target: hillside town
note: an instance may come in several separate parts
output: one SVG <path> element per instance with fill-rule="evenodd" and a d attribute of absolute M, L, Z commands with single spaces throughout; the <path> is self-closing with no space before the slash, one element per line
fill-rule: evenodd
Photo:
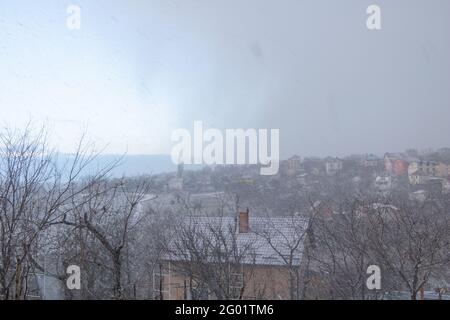
<path fill-rule="evenodd" d="M 77 152 L 60 164 L 58 153 L 47 152 L 45 135 L 28 130 L 23 133 L 12 131 L 2 133 L 0 142 L 4 151 L 0 163 L 0 296 L 6 300 L 53 299 L 219 300 L 398 299 L 450 299 L 450 190 L 449 185 L 450 149 L 422 152 L 408 150 L 402 153 L 386 153 L 383 158 L 372 154 L 322 158 L 293 156 L 281 162 L 279 174 L 269 176 L 261 175 L 258 165 L 238 165 L 204 166 L 196 170 L 186 170 L 184 164 L 179 164 L 176 171 L 162 174 L 115 177 L 110 173 L 122 163 L 120 159 L 92 170 L 92 164 L 101 154 L 82 140 Z"/>
<path fill-rule="evenodd" d="M 448 299 L 450 275 L 449 225 L 450 193 L 449 183 L 450 163 L 450 148 L 422 153 L 410 149 L 401 153 L 386 153 L 383 158 L 372 154 L 320 158 L 293 156 L 281 162 L 279 175 L 261 177 L 257 166 L 211 166 L 196 170 L 185 170 L 181 163 L 176 172 L 150 176 L 141 176 L 112 179 L 103 186 L 86 209 L 92 214 L 68 222 L 65 216 L 57 230 L 72 226 L 85 233 L 85 240 L 73 238 L 73 256 L 63 258 L 77 262 L 91 279 L 83 284 L 80 291 L 69 291 L 56 279 L 64 279 L 63 274 L 51 277 L 61 266 L 61 247 L 57 255 L 53 250 L 38 254 L 52 272 L 46 271 L 42 264 L 35 264 L 41 275 L 35 287 L 35 297 L 84 298 L 175 299 Z M 368 265 L 378 265 L 383 273 L 381 287 L 369 290 L 366 285 Z M 117 210 L 128 212 L 127 220 L 106 217 Z M 108 265 L 111 258 L 115 267 L 110 272 Z M 101 282 L 97 276 L 100 271 L 105 277 Z M 48 282 L 44 291 L 42 285 L 44 277 Z M 124 193 L 119 199 L 117 185 Z M 117 244 L 117 231 L 123 239 Z M 109 278 L 115 279 L 108 288 Z M 139 221 L 139 225 L 133 225 L 130 221 Z M 96 213 L 97 206 L 104 214 Z M 398 256 L 402 251 L 408 256 Z"/>
<path fill-rule="evenodd" d="M 154 184 L 165 196 L 157 200 L 172 204 L 170 211 L 175 207 L 190 208 L 181 218 L 183 227 L 175 227 L 176 232 L 169 245 L 168 254 L 163 256 L 157 274 L 161 278 L 158 296 L 162 299 L 224 298 L 259 299 L 410 299 L 448 299 L 449 282 L 448 211 L 450 207 L 450 148 L 443 148 L 435 151 L 420 152 L 411 149 L 401 153 L 387 153 L 382 157 L 371 154 L 343 157 L 313 158 L 294 156 L 280 163 L 280 174 L 272 177 L 259 176 L 257 167 L 220 166 L 206 167 L 199 171 L 183 172 L 183 166 L 179 165 L 178 172 L 155 177 Z M 363 246 L 371 247 L 366 243 L 385 235 L 371 229 L 395 227 L 399 230 L 407 227 L 408 223 L 419 224 L 423 219 L 441 224 L 442 230 L 421 226 L 419 232 L 427 232 L 430 241 L 444 241 L 437 251 L 444 254 L 439 258 L 433 247 L 433 267 L 440 266 L 424 275 L 420 271 L 413 275 L 413 283 L 394 280 L 399 275 L 404 279 L 411 270 L 401 270 L 406 264 L 398 255 L 390 256 L 385 252 L 375 259 L 383 245 L 377 242 L 373 253 L 361 254 L 356 248 Z M 209 260 L 207 251 L 225 239 L 241 247 L 239 262 L 227 266 L 228 270 L 216 274 L 219 261 Z M 346 262 L 357 257 L 359 262 L 379 259 L 387 274 L 383 290 L 371 291 L 364 287 L 364 266 L 350 266 L 356 261 Z M 192 288 L 192 279 L 197 279 L 198 273 L 207 274 L 221 279 L 228 274 L 227 290 L 218 290 L 219 284 L 211 284 L 208 279 L 197 288 Z M 215 239 L 211 248 L 195 247 L 196 236 Z M 346 261 L 340 270 L 327 270 L 331 259 L 337 265 L 336 259 Z M 192 263 L 192 254 L 203 254 L 205 261 Z M 194 242 L 189 245 L 185 239 L 177 239 L 181 234 Z M 339 257 L 339 248 L 350 250 Z M 327 238 L 321 249 L 319 237 Z M 424 261 L 418 260 L 414 266 L 418 268 Z M 402 266 L 395 276 L 397 262 Z M 403 238 L 385 240 L 403 242 Z M 345 239 L 352 235 L 359 239 Z M 406 246 L 395 250 L 407 250 Z M 332 279 L 328 276 L 336 271 Z M 346 244 L 338 244 L 338 239 Z M 423 248 L 413 248 L 420 252 Z"/>
<path fill-rule="evenodd" d="M 269 200 L 264 204 L 270 207 L 275 205 L 278 200 L 286 205 L 292 204 L 290 199 L 300 207 L 301 199 L 306 200 L 306 196 L 310 198 L 324 199 L 328 196 L 334 196 L 331 189 L 333 185 L 345 191 L 348 195 L 387 198 L 394 196 L 421 202 L 434 197 L 444 197 L 450 193 L 450 148 L 443 148 L 438 150 L 419 153 L 416 149 L 395 153 L 387 153 L 382 156 L 377 156 L 372 154 L 360 155 L 351 155 L 343 158 L 333 157 L 320 158 L 316 157 L 302 157 L 295 155 L 280 163 L 280 172 L 272 177 L 264 177 L 259 174 L 257 166 L 208 166 L 200 170 L 183 172 L 183 164 L 179 165 L 178 172 L 158 175 L 153 178 L 153 187 L 163 193 L 188 194 L 204 194 L 230 191 L 248 196 L 249 205 L 256 207 L 261 204 L 260 199 L 253 203 L 251 197 L 259 195 L 262 199 Z M 270 198 L 270 192 L 278 190 L 277 199 Z"/>

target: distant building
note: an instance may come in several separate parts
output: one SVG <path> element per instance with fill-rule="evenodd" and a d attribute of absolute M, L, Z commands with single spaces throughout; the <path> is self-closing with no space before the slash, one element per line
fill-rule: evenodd
<path fill-rule="evenodd" d="M 450 181 L 446 179 L 443 179 L 442 182 L 442 193 L 445 194 L 450 194 Z"/>
<path fill-rule="evenodd" d="M 363 159 L 363 166 L 368 167 L 378 167 L 382 161 L 378 156 L 371 154 L 367 154 Z"/>
<path fill-rule="evenodd" d="M 343 166 L 343 162 L 341 159 L 337 158 L 332 158 L 330 157 L 325 159 L 326 161 L 325 166 L 326 164 L 326 171 L 327 175 L 333 175 L 337 173 L 342 170 Z"/>
<path fill-rule="evenodd" d="M 414 161 L 409 164 L 408 169 L 408 175 L 410 175 L 414 173 L 420 173 L 433 176 L 434 174 L 435 176 L 436 170 L 437 162 L 433 161 Z"/>
<path fill-rule="evenodd" d="M 392 178 L 389 176 L 384 177 L 378 176 L 375 180 L 375 187 L 380 191 L 388 191 L 392 189 Z"/>
<path fill-rule="evenodd" d="M 317 216 L 327 220 L 332 220 L 338 213 L 333 210 L 330 206 L 326 205 L 322 202 L 322 201 L 318 200 L 311 205 L 310 210 L 310 211 L 313 216 Z"/>
<path fill-rule="evenodd" d="M 418 173 L 417 171 L 413 173 L 408 175 L 409 181 L 411 185 L 420 185 L 425 184 L 429 182 L 433 179 L 433 176 L 430 175 L 425 173 L 419 172 Z"/>
<path fill-rule="evenodd" d="M 441 156 L 445 157 L 450 158 L 450 148 L 441 148 L 436 151 L 440 156 Z"/>
<path fill-rule="evenodd" d="M 446 178 L 450 177 L 450 164 L 439 162 L 435 167 L 435 173 L 437 177 Z"/>
<path fill-rule="evenodd" d="M 307 185 L 307 181 L 308 175 L 307 173 L 303 173 L 298 175 L 297 176 L 297 181 L 300 185 L 305 186 Z"/>
<path fill-rule="evenodd" d="M 366 217 L 375 214 L 389 220 L 395 218 L 395 217 L 399 211 L 399 208 L 395 206 L 387 204 L 381 203 L 373 203 L 371 204 L 363 205 L 358 208 L 357 207 L 356 213 L 358 217 Z"/>
<path fill-rule="evenodd" d="M 290 176 L 294 176 L 298 174 L 300 172 L 304 170 L 302 158 L 297 155 L 294 155 L 294 156 L 287 160 L 286 163 L 286 174 Z"/>
<path fill-rule="evenodd" d="M 428 196 L 428 191 L 424 190 L 419 190 L 414 192 L 413 192 L 409 194 L 409 199 L 413 201 L 417 201 L 422 202 L 426 200 Z"/>
<path fill-rule="evenodd" d="M 174 191 L 179 191 L 183 189 L 183 178 L 174 177 L 169 180 L 168 185 L 169 190 Z"/>
<path fill-rule="evenodd" d="M 394 176 L 399 176 L 406 175 L 408 170 L 409 162 L 412 161 L 408 156 L 402 154 L 394 153 L 386 153 L 384 159 L 385 170 L 390 174 Z"/>
<path fill-rule="evenodd" d="M 250 174 L 244 174 L 241 176 L 240 183 L 242 184 L 253 185 L 255 182 L 253 178 Z"/>
<path fill-rule="evenodd" d="M 409 183 L 413 185 L 421 185 L 426 184 L 432 181 L 438 179 L 439 181 L 439 178 L 436 178 L 431 175 L 430 174 L 419 171 L 415 171 L 415 172 L 408 175 Z"/>
<path fill-rule="evenodd" d="M 358 176 L 356 176 L 352 178 L 352 182 L 353 184 L 357 184 L 361 183 L 362 179 Z"/>
<path fill-rule="evenodd" d="M 322 170 L 323 172 L 323 160 L 319 158 L 315 157 L 311 157 L 307 158 L 304 158 L 303 161 L 303 166 L 306 172 L 316 175 L 319 175 Z"/>

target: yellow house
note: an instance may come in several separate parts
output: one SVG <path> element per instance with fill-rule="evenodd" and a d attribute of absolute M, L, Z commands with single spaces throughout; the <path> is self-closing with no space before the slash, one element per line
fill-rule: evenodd
<path fill-rule="evenodd" d="M 182 231 L 175 231 L 169 251 L 166 255 L 160 269 L 153 282 L 157 285 L 159 299 L 179 300 L 238 299 L 299 299 L 302 288 L 303 273 L 305 266 L 303 258 L 307 237 L 308 219 L 299 216 L 270 218 L 260 217 L 249 217 L 249 211 L 239 212 L 237 217 L 216 217 L 206 216 L 185 218 L 180 224 Z"/>
<path fill-rule="evenodd" d="M 450 164 L 442 163 L 438 163 L 435 168 L 436 176 L 440 177 L 445 178 L 450 176 Z"/>

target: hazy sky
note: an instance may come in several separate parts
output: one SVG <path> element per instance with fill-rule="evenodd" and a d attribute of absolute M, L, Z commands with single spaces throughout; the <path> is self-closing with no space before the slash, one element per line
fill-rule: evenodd
<path fill-rule="evenodd" d="M 138 154 L 169 153 L 172 146 L 170 135 L 175 128 L 192 129 L 194 119 L 217 128 L 280 128 L 281 155 L 339 155 L 369 152 L 380 153 L 408 148 L 435 148 L 450 145 L 450 0 L 370 0 L 129 0 L 125 1 L 99 0 L 49 1 L 0 0 L 0 100 L 1 124 L 20 127 L 31 120 L 35 123 L 45 122 L 53 134 L 52 141 L 64 151 L 71 151 L 78 136 L 87 127 L 90 138 L 101 144 L 110 143 L 106 152 Z M 366 26 L 366 9 L 371 3 L 381 6 L 382 30 L 370 32 Z M 81 30 L 70 31 L 66 26 L 67 8 L 70 3 L 81 7 Z"/>

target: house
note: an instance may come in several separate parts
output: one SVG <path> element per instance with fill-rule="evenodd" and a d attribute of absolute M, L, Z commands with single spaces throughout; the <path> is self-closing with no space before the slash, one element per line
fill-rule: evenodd
<path fill-rule="evenodd" d="M 440 194 L 448 194 L 449 188 L 449 184 L 448 180 L 443 178 L 431 177 L 427 183 L 427 190 L 429 190 L 433 195 Z"/>
<path fill-rule="evenodd" d="M 326 161 L 325 166 L 326 164 L 326 171 L 327 175 L 333 175 L 337 173 L 342 170 L 343 166 L 343 162 L 342 160 L 338 158 L 333 158 L 329 157 L 325 159 Z"/>
<path fill-rule="evenodd" d="M 437 150 L 436 149 L 437 154 L 438 154 L 443 157 L 450 158 L 450 148 L 446 147 L 448 148 L 441 148 Z"/>
<path fill-rule="evenodd" d="M 243 174 L 241 177 L 240 182 L 241 184 L 252 185 L 256 182 L 254 181 L 253 177 L 249 174 Z"/>
<path fill-rule="evenodd" d="M 307 158 L 304 158 L 303 162 L 303 166 L 305 171 L 314 175 L 319 175 L 322 170 L 323 172 L 323 160 L 319 158 L 315 157 L 311 157 Z"/>
<path fill-rule="evenodd" d="M 409 164 L 412 160 L 407 156 L 402 154 L 396 153 L 386 153 L 384 158 L 385 170 L 390 174 L 395 176 L 399 176 L 406 175 L 407 173 L 408 168 Z"/>
<path fill-rule="evenodd" d="M 436 167 L 437 163 L 434 161 L 424 161 L 420 160 L 422 161 L 414 161 L 409 164 L 408 169 L 408 175 L 410 175 L 414 173 L 421 173 L 432 176 L 435 175 L 436 171 Z"/>
<path fill-rule="evenodd" d="M 308 174 L 307 173 L 303 173 L 298 175 L 297 176 L 297 183 L 302 186 L 307 186 L 308 183 L 307 182 Z"/>
<path fill-rule="evenodd" d="M 450 181 L 446 179 L 442 179 L 442 193 L 446 194 L 450 194 Z"/>
<path fill-rule="evenodd" d="M 402 176 L 406 174 L 407 173 L 408 163 L 406 160 L 400 159 L 395 159 L 393 163 L 393 169 L 392 173 L 396 176 Z"/>
<path fill-rule="evenodd" d="M 369 216 L 373 214 L 377 214 L 379 216 L 389 220 L 394 219 L 398 212 L 399 212 L 399 208 L 395 206 L 387 204 L 381 203 L 373 203 L 371 204 L 359 206 L 356 211 L 357 216 L 361 218 Z"/>
<path fill-rule="evenodd" d="M 333 220 L 334 216 L 338 214 L 337 212 L 333 210 L 330 206 L 326 205 L 322 202 L 322 201 L 318 200 L 311 205 L 310 209 L 311 215 L 327 220 Z"/>
<path fill-rule="evenodd" d="M 433 179 L 433 176 L 430 175 L 425 173 L 419 172 L 414 172 L 408 176 L 410 184 L 413 185 L 421 185 L 425 184 L 429 182 Z"/>
<path fill-rule="evenodd" d="M 351 180 L 354 185 L 358 185 L 360 184 L 362 180 L 361 177 L 357 176 L 356 176 L 351 179 L 353 180 Z"/>
<path fill-rule="evenodd" d="M 183 178 L 175 177 L 174 177 L 169 180 L 168 185 L 169 190 L 174 191 L 179 191 L 183 189 Z"/>
<path fill-rule="evenodd" d="M 304 170 L 303 163 L 303 162 L 300 156 L 296 155 L 294 155 L 294 156 L 288 159 L 285 164 L 285 173 L 289 176 L 294 176 L 298 173 Z"/>
<path fill-rule="evenodd" d="M 429 194 L 428 191 L 424 190 L 418 190 L 409 194 L 409 199 L 412 201 L 417 201 L 422 202 L 426 200 Z"/>
<path fill-rule="evenodd" d="M 441 162 L 435 165 L 435 174 L 437 177 L 446 178 L 450 177 L 450 165 L 449 163 L 445 163 Z"/>
<path fill-rule="evenodd" d="M 177 238 L 179 234 L 174 234 L 169 245 L 170 249 L 163 259 L 162 268 L 155 274 L 153 283 L 160 286 L 156 289 L 160 299 L 179 300 L 194 298 L 192 294 L 201 290 L 200 299 L 218 299 L 208 282 L 202 276 L 209 266 L 216 270 L 230 270 L 220 279 L 214 278 L 215 285 L 232 294 L 234 298 L 251 299 L 289 299 L 292 293 L 293 279 L 293 273 L 301 274 L 304 267 L 303 254 L 306 244 L 308 225 L 308 219 L 300 216 L 271 218 L 265 217 L 250 216 L 248 211 L 239 212 L 237 217 L 229 216 L 224 217 L 210 216 L 185 217 L 182 225 L 189 229 L 191 225 L 196 232 L 192 239 L 208 239 L 208 241 L 198 240 L 195 244 L 201 254 L 196 254 L 180 248 Z M 240 261 L 236 262 L 232 257 L 225 254 L 225 247 L 229 248 L 233 247 L 239 254 L 243 254 Z M 294 242 L 299 244 L 293 251 L 291 246 Z M 207 248 L 208 244 L 212 246 L 211 252 Z M 216 237 L 219 232 L 221 237 Z"/>
<path fill-rule="evenodd" d="M 369 154 L 365 156 L 363 160 L 363 166 L 366 167 L 370 167 L 374 168 L 379 166 L 382 162 L 380 158 L 375 155 L 371 154 Z"/>
<path fill-rule="evenodd" d="M 375 183 L 374 183 L 377 190 L 382 191 L 388 191 L 392 189 L 392 178 L 389 176 L 381 177 L 383 176 L 379 176 L 375 178 Z"/>

